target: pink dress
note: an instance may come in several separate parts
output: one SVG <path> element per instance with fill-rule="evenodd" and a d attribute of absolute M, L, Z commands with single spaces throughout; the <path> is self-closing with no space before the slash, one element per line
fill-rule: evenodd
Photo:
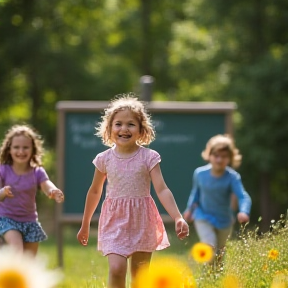
<path fill-rule="evenodd" d="M 112 253 L 128 257 L 135 252 L 139 251 L 144 252 L 152 252 L 156 250 L 160 250 L 170 246 L 163 222 L 153 199 L 150 194 L 150 187 L 151 181 L 150 176 L 150 172 L 161 160 L 160 156 L 156 151 L 140 146 L 136 153 L 129 158 L 121 158 L 116 155 L 113 147 L 97 155 L 93 162 L 97 169 L 103 173 L 107 174 L 106 198 L 103 203 L 100 216 L 98 228 L 98 250 L 102 252 L 104 256 Z"/>

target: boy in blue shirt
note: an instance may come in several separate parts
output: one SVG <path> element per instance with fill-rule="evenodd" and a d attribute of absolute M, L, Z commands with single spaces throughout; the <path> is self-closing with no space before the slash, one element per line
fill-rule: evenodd
<path fill-rule="evenodd" d="M 207 142 L 206 148 L 201 154 L 203 159 L 210 163 L 198 168 L 194 171 L 193 180 L 193 186 L 188 200 L 187 207 L 183 215 L 185 220 L 194 221 L 194 225 L 201 242 L 211 245 L 216 251 L 224 248 L 228 238 L 231 233 L 234 220 L 233 213 L 231 207 L 231 198 L 235 195 L 238 201 L 239 211 L 237 215 L 237 220 L 241 223 L 249 222 L 249 216 L 251 208 L 251 198 L 245 190 L 242 184 L 240 174 L 230 167 L 239 167 L 241 160 L 241 156 L 232 139 L 225 135 L 216 135 Z"/>

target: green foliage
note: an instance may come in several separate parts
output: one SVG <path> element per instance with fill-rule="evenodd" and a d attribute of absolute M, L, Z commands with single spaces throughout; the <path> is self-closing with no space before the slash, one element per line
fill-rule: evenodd
<path fill-rule="evenodd" d="M 254 210 L 263 192 L 263 186 L 267 185 L 266 203 L 270 203 L 268 196 L 279 201 L 281 211 L 285 208 L 282 204 L 288 189 L 288 183 L 283 175 L 288 173 L 286 148 L 288 143 L 287 111 L 288 34 L 286 29 L 288 18 L 288 2 L 284 0 L 275 1 L 243 0 L 232 1 L 216 0 L 155 1 L 117 0 L 98 1 L 80 0 L 40 1 L 36 0 L 6 0 L 0 2 L 0 59 L 0 130 L 1 136 L 12 123 L 27 122 L 36 127 L 44 137 L 48 146 L 54 148 L 57 122 L 55 107 L 58 100 L 109 100 L 116 94 L 132 91 L 139 92 L 139 78 L 144 74 L 150 74 L 155 77 L 153 100 L 202 101 L 236 101 L 238 106 L 235 134 L 237 144 L 244 157 L 241 172 L 245 186 L 255 201 Z M 263 206 L 262 210 L 257 211 L 257 217 L 269 210 Z M 259 184 L 265 177 L 270 180 L 265 184 Z"/>

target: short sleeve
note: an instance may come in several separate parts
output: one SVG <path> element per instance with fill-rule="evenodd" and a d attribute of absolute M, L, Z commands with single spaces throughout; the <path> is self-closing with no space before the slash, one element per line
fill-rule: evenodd
<path fill-rule="evenodd" d="M 149 155 L 147 161 L 148 159 L 148 168 L 149 172 L 159 163 L 161 162 L 161 157 L 158 152 L 157 152 L 154 150 L 149 150 Z"/>
<path fill-rule="evenodd" d="M 36 177 L 37 183 L 37 185 L 39 185 L 43 182 L 47 180 L 49 180 L 48 174 L 47 173 L 43 167 L 37 167 L 35 170 Z"/>
<path fill-rule="evenodd" d="M 105 160 L 104 154 L 103 153 L 99 153 L 101 154 L 98 154 L 92 162 L 99 171 L 103 173 L 106 173 Z"/>

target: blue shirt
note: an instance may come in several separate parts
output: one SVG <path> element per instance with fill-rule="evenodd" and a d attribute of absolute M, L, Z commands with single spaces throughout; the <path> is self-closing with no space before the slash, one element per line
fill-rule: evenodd
<path fill-rule="evenodd" d="M 251 198 L 244 188 L 241 179 L 240 174 L 231 168 L 230 167 L 226 167 L 224 174 L 218 177 L 212 175 L 211 170 L 212 166 L 209 164 L 198 168 L 194 171 L 193 178 L 193 186 L 188 201 L 186 211 L 192 211 L 194 220 L 205 220 L 207 221 L 216 228 L 221 229 L 229 227 L 233 221 L 233 214 L 230 206 L 231 200 L 231 194 L 234 193 L 238 199 L 239 212 L 243 212 L 249 215 L 251 208 Z"/>

